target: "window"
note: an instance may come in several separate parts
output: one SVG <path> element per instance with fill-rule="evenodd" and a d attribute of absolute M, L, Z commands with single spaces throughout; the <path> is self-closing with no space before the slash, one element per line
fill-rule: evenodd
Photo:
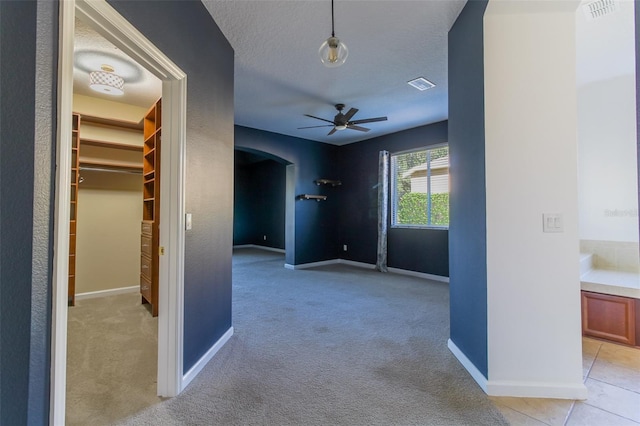
<path fill-rule="evenodd" d="M 449 161 L 448 146 L 440 146 L 434 148 L 418 150 L 391 155 L 391 213 L 392 227 L 449 227 Z"/>

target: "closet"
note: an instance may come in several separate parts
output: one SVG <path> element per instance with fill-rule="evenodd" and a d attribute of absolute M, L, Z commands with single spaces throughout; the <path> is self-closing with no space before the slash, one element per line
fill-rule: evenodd
<path fill-rule="evenodd" d="M 158 219 L 159 183 L 160 107 L 158 101 L 138 124 L 77 113 L 73 113 L 72 142 L 70 235 L 69 266 L 69 305 L 74 306 L 76 296 L 106 295 L 139 288 L 143 303 L 150 303 L 151 313 L 157 316 Z"/>

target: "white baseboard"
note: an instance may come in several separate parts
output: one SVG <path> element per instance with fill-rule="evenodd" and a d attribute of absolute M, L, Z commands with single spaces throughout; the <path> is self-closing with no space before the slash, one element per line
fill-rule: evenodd
<path fill-rule="evenodd" d="M 526 397 L 533 398 L 547 398 L 581 400 L 587 399 L 588 392 L 586 386 L 582 383 L 577 384 L 573 383 L 560 384 L 556 383 L 530 382 L 500 381 L 495 381 L 489 380 L 487 383 L 487 388 L 485 392 L 489 395 L 494 396 Z"/>
<path fill-rule="evenodd" d="M 139 285 L 134 286 L 126 287 L 111 289 L 89 292 L 81 293 L 75 295 L 75 299 L 79 300 L 103 297 L 112 296 L 122 294 L 138 292 L 141 290 Z"/>
<path fill-rule="evenodd" d="M 447 345 L 450 350 L 453 354 L 472 377 L 485 393 L 487 393 L 487 379 L 455 344 L 451 339 L 448 339 Z"/>
<path fill-rule="evenodd" d="M 339 263 L 339 259 L 334 259 L 330 260 L 322 261 L 318 262 L 314 262 L 302 264 L 293 265 L 289 264 L 285 264 L 285 268 L 287 269 L 296 270 L 312 268 L 322 266 L 330 265 Z"/>
<path fill-rule="evenodd" d="M 493 396 L 523 397 L 538 398 L 573 399 L 583 400 L 587 399 L 587 387 L 582 383 L 569 383 L 565 384 L 534 382 L 494 381 L 487 379 L 455 344 L 450 338 L 447 344 L 449 349 L 486 394 Z"/>
<path fill-rule="evenodd" d="M 334 264 L 343 264 L 366 269 L 375 269 L 375 265 L 366 263 L 343 259 L 333 259 L 331 260 L 294 265 L 289 264 L 285 264 L 285 268 L 293 270 L 305 269 Z M 396 268 L 389 267 L 388 271 L 392 273 L 422 278 L 445 283 L 449 283 L 449 277 L 441 276 Z"/>
<path fill-rule="evenodd" d="M 338 262 L 341 264 L 343 264 L 361 268 L 366 269 L 375 269 L 375 265 L 366 263 L 343 259 L 339 259 Z"/>
<path fill-rule="evenodd" d="M 398 268 L 388 267 L 388 271 L 393 273 L 422 278 L 426 279 L 445 283 L 449 283 L 449 277 L 419 272 L 415 271 L 400 269 Z"/>
<path fill-rule="evenodd" d="M 276 248 L 258 245 L 252 244 L 247 244 L 245 245 L 235 245 L 234 244 L 233 249 L 238 249 L 253 248 L 262 250 L 275 252 L 280 253 L 285 253 L 287 252 L 283 249 Z"/>
<path fill-rule="evenodd" d="M 226 333 L 203 355 L 187 373 L 183 375 L 182 380 L 181 389 L 184 390 L 214 356 L 224 345 L 233 335 L 234 330 L 231 326 Z"/>

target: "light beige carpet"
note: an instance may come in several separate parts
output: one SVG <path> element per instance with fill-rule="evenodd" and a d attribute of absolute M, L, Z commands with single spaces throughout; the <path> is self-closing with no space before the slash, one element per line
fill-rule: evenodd
<path fill-rule="evenodd" d="M 76 307 L 70 307 L 68 313 L 67 399 L 66 420 L 67 425 L 103 425 L 112 424 L 160 401 L 156 394 L 157 360 L 157 318 L 153 318 L 147 305 L 141 305 L 141 298 L 138 292 L 120 295 L 76 301 Z"/>
<path fill-rule="evenodd" d="M 164 400 L 155 397 L 155 321 L 138 305 L 140 297 L 118 296 L 105 301 L 87 301 L 72 309 L 70 349 L 70 371 L 69 424 L 104 425 L 275 425 L 307 426 L 348 425 L 444 425 L 506 425 L 506 421 L 447 348 L 449 332 L 449 297 L 447 284 L 415 278 L 338 265 L 295 271 L 285 269 L 283 255 L 245 248 L 233 254 L 233 313 L 234 335 L 185 390 L 175 398 Z M 148 340 L 150 350 L 143 348 L 143 340 Z M 107 320 L 99 311 L 112 313 Z"/>

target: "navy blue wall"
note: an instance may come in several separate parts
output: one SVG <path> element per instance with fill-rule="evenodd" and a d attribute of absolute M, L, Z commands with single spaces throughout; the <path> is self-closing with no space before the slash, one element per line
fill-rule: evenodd
<path fill-rule="evenodd" d="M 295 196 L 302 194 L 323 194 L 328 196 L 327 200 L 322 202 L 298 200 L 295 203 L 295 246 L 293 250 L 286 248 L 286 262 L 295 265 L 338 258 L 339 254 L 337 237 L 338 221 L 338 208 L 341 208 L 338 198 L 340 187 L 335 188 L 315 185 L 314 181 L 320 178 L 335 179 L 338 171 L 336 164 L 338 150 L 335 146 L 239 126 L 235 127 L 235 147 L 271 154 L 295 166 Z"/>
<path fill-rule="evenodd" d="M 234 198 L 234 245 L 252 244 L 281 249 L 285 249 L 285 200 L 286 166 L 273 160 L 267 159 L 259 162 L 248 164 L 240 164 L 236 161 L 234 185 L 235 189 Z"/>
<path fill-rule="evenodd" d="M 0 360 L 2 371 L 0 424 L 26 424 L 29 386 L 29 370 L 31 279 L 31 256 L 33 232 L 33 177 L 35 88 L 33 83 L 35 79 L 36 3 L 0 2 L 0 65 L 0 85 L 2 92 L 0 99 L 0 241 L 1 245 L 0 280 Z"/>
<path fill-rule="evenodd" d="M 339 147 L 341 184 L 339 188 L 341 200 L 340 213 L 340 248 L 345 243 L 349 251 L 340 253 L 340 258 L 372 264 L 376 264 L 377 238 L 377 213 L 378 205 L 377 192 L 379 151 L 386 150 L 393 153 L 447 142 L 447 122 L 442 122 Z M 392 228 L 388 234 L 388 266 L 447 277 L 449 269 L 448 248 L 448 234 L 447 230 L 425 229 L 410 229 Z"/>
<path fill-rule="evenodd" d="M 486 200 L 485 177 L 484 106 L 483 38 L 483 16 L 488 1 L 467 1 L 467 3 L 449 33 L 449 139 L 450 161 L 450 216 L 449 239 L 450 273 L 450 338 L 486 378 L 488 373 L 487 348 L 487 281 L 486 258 Z"/>
<path fill-rule="evenodd" d="M 231 326 L 231 270 L 233 207 L 233 50 L 201 2 L 135 1 L 110 1 L 114 8 L 147 37 L 188 75 L 185 184 L 185 210 L 193 215 L 193 229 L 186 232 L 185 241 L 184 335 L 183 371 L 188 371 Z"/>
<path fill-rule="evenodd" d="M 0 305 L 0 425 L 48 424 L 49 405 L 51 281 L 53 252 L 52 247 L 53 163 L 55 132 L 57 66 L 58 2 L 2 2 L 0 7 Z"/>

